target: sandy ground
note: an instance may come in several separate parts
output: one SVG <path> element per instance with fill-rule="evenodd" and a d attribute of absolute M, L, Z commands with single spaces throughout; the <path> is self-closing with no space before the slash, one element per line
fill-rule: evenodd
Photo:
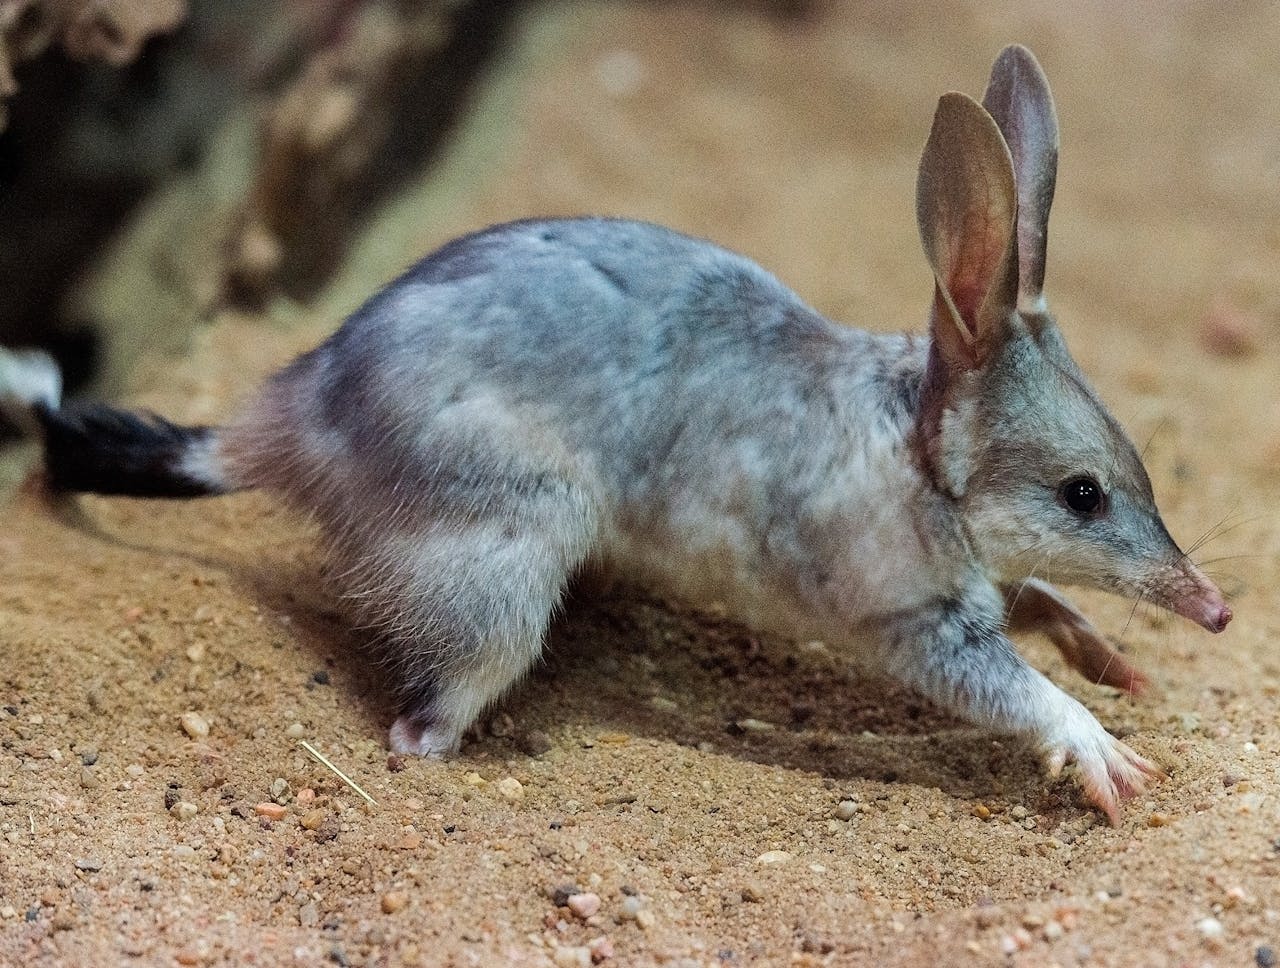
<path fill-rule="evenodd" d="M 1062 170 L 1052 230 L 1049 289 L 1077 356 L 1145 452 L 1171 530 L 1187 543 L 1213 528 L 1219 535 L 1199 552 L 1233 595 L 1238 618 L 1220 638 L 1128 603 L 1082 592 L 1077 599 L 1155 680 L 1155 694 L 1136 702 L 1078 679 L 1040 642 L 1026 642 L 1028 657 L 1171 775 L 1106 827 L 1068 778 L 1049 782 L 1025 750 L 949 718 L 897 687 L 866 679 L 820 646 L 759 638 L 717 616 L 640 598 L 574 605 L 552 634 L 546 663 L 447 764 L 394 760 L 383 745 L 390 717 L 375 676 L 327 592 L 307 526 L 257 495 L 181 504 L 89 499 L 54 507 L 28 487 L 0 516 L 0 964 L 578 965 L 612 951 L 611 965 L 1262 965 L 1280 944 L 1280 729 L 1277 725 L 1280 450 L 1277 271 L 1280 261 L 1280 84 L 1275 80 L 1280 8 L 1262 2 L 1137 4 L 1124 15 L 1099 2 L 949 5 L 903 13 L 895 3 L 834 4 L 803 26 L 675 3 L 551 6 L 532 13 L 483 92 L 451 158 L 379 217 L 335 288 L 309 310 L 280 306 L 266 318 L 223 316 L 192 338 L 189 353 L 140 359 L 130 399 L 186 420 L 225 416 L 265 372 L 314 341 L 399 266 L 459 231 L 514 216 L 591 211 L 638 215 L 710 236 L 757 258 L 830 315 L 876 328 L 920 328 L 930 291 L 913 224 L 914 168 L 938 92 L 957 86 L 979 94 L 993 54 L 1011 39 L 1033 46 L 1054 82 L 1063 132 Z M 1201 332 L 1213 320 L 1256 328 L 1253 352 L 1228 358 L 1206 348 Z M 301 749 L 310 740 L 378 801 L 370 807 Z M 600 911 L 585 920 L 555 902 L 568 885 L 600 896 Z M 274 797 L 285 804 L 278 821 L 254 813 Z"/>

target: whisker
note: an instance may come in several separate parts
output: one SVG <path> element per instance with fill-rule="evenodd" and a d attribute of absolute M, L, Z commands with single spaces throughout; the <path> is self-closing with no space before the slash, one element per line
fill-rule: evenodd
<path fill-rule="evenodd" d="M 1158 433 L 1163 430 L 1168 423 L 1170 419 L 1167 415 L 1162 417 L 1151 432 L 1143 446 L 1140 453 L 1140 459 L 1145 461 L 1145 457 L 1148 450 Z"/>
<path fill-rule="evenodd" d="M 1123 628 L 1119 636 L 1117 636 L 1117 640 L 1123 639 L 1127 633 L 1139 606 L 1145 600 L 1145 592 L 1140 590 Z"/>

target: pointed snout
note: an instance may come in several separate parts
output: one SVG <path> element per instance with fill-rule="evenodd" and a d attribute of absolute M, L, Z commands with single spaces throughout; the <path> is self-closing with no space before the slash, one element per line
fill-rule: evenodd
<path fill-rule="evenodd" d="M 1160 581 L 1161 603 L 1175 613 L 1197 623 L 1210 632 L 1215 634 L 1223 631 L 1231 620 L 1233 614 L 1219 588 L 1193 564 L 1188 559 L 1183 559 L 1171 568 L 1169 579 Z"/>

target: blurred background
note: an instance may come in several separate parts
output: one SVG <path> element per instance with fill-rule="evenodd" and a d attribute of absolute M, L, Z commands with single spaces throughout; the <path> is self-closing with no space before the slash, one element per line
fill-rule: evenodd
<path fill-rule="evenodd" d="M 474 0 L 0 0 L 0 344 L 48 346 L 60 359 L 73 388 L 117 396 L 144 355 L 184 354 L 198 334 L 230 312 L 281 325 L 318 312 L 332 325 L 407 264 L 452 235 L 511 217 L 589 212 L 638 216 L 711 237 L 758 259 L 828 314 L 874 328 L 920 327 L 929 287 L 913 226 L 914 167 L 938 92 L 958 86 L 980 96 L 991 59 L 1004 42 L 1025 41 L 1044 62 L 1058 98 L 1065 144 L 1050 263 L 1051 294 L 1068 303 L 1082 287 L 1140 341 L 1173 316 L 1227 330 L 1227 343 L 1257 343 L 1277 326 L 1275 279 L 1280 188 L 1280 17 L 1275 4 L 1242 2 L 897 3 L 872 0 L 581 2 Z"/>

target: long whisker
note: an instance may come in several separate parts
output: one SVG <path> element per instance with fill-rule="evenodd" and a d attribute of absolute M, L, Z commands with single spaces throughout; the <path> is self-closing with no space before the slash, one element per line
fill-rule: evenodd
<path fill-rule="evenodd" d="M 1170 419 L 1167 415 L 1162 417 L 1151 432 L 1144 445 L 1140 453 L 1140 459 L 1145 460 L 1146 453 L 1157 435 L 1168 423 Z"/>
<path fill-rule="evenodd" d="M 1127 619 L 1121 633 L 1117 638 L 1117 640 L 1123 639 L 1127 632 L 1136 614 L 1138 607 L 1144 601 L 1145 595 L 1145 591 L 1140 590 Z"/>
<path fill-rule="evenodd" d="M 1183 559 L 1187 558 L 1210 541 L 1215 540 L 1238 529 L 1244 525 L 1260 520 L 1258 515 L 1247 518 L 1240 518 L 1234 521 L 1230 520 L 1238 513 L 1233 511 L 1224 516 L 1221 520 L 1212 526 L 1194 542 L 1183 554 Z"/>

